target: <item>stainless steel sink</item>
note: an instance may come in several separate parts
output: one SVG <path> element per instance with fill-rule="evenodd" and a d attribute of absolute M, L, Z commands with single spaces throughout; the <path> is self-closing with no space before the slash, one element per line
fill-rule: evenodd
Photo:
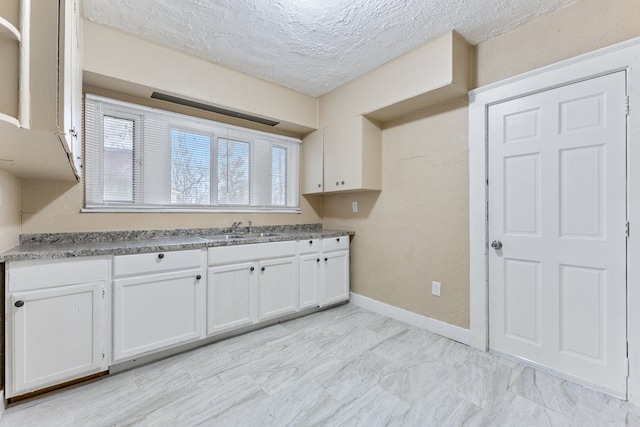
<path fill-rule="evenodd" d="M 245 239 L 256 238 L 279 237 L 284 235 L 280 233 L 262 232 L 264 233 L 236 233 L 222 234 L 199 236 L 204 239 L 211 240 L 224 240 Z"/>
<path fill-rule="evenodd" d="M 274 237 L 279 237 L 284 235 L 280 233 L 264 232 L 262 233 L 256 233 L 246 234 L 244 235 L 248 238 L 255 238 Z"/>
<path fill-rule="evenodd" d="M 242 239 L 247 237 L 247 235 L 243 234 L 218 234 L 214 235 L 200 236 L 201 237 L 208 240 L 225 240 Z"/>
<path fill-rule="evenodd" d="M 202 238 L 208 240 L 224 240 L 247 239 L 257 239 L 267 237 L 278 237 L 283 236 L 283 234 L 277 233 L 229 233 L 225 234 L 213 234 L 206 236 L 199 236 Z"/>

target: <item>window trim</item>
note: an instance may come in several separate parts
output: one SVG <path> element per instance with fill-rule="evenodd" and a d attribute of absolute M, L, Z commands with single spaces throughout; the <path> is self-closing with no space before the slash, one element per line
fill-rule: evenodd
<path fill-rule="evenodd" d="M 99 117 L 107 116 L 134 120 L 134 164 L 133 168 L 134 202 L 108 202 L 103 204 L 88 202 L 88 181 L 96 182 L 96 177 L 99 181 L 101 189 L 104 182 L 104 170 L 99 165 L 101 156 L 100 145 L 104 151 L 104 139 L 103 120 L 96 118 L 98 125 L 91 129 L 89 125 L 84 127 L 87 134 L 92 131 L 95 143 L 92 150 L 84 150 L 93 153 L 93 161 L 85 161 L 85 165 L 94 165 L 84 168 L 83 204 L 81 212 L 90 213 L 120 212 L 127 213 L 286 213 L 300 213 L 300 169 L 301 163 L 300 150 L 301 140 L 299 139 L 237 126 L 126 102 L 91 94 L 85 94 L 87 100 L 102 102 Z M 149 114 L 166 116 L 162 121 L 170 135 L 172 129 L 197 132 L 211 137 L 210 159 L 211 163 L 210 190 L 210 205 L 186 205 L 141 203 L 147 191 L 144 187 L 144 135 L 146 130 L 145 117 Z M 271 205 L 217 205 L 218 179 L 217 151 L 219 138 L 249 143 L 249 157 L 254 159 L 257 143 L 269 143 L 269 151 L 274 146 L 281 146 L 287 149 L 287 163 L 292 157 L 297 157 L 298 172 L 293 176 L 287 178 L 287 188 L 287 200 L 297 201 L 297 206 Z M 260 169 L 249 164 L 249 203 L 254 200 L 255 182 L 264 178 L 255 176 L 255 171 Z M 171 172 L 171 150 L 169 146 L 169 169 L 166 173 L 170 180 Z M 134 187 L 141 183 L 143 188 L 136 192 Z M 291 150 L 292 145 L 297 143 L 297 149 Z M 90 138 L 84 138 L 85 145 Z M 171 138 L 166 142 L 171 145 Z M 291 179 L 296 183 L 291 185 Z M 297 194 L 292 193 L 297 188 Z"/>

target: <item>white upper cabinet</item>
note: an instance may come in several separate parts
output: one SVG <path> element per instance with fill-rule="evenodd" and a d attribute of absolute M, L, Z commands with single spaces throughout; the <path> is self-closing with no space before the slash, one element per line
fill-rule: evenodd
<path fill-rule="evenodd" d="M 7 159 L 1 166 L 14 175 L 24 177 L 74 180 L 79 177 L 81 165 L 81 110 L 82 76 L 79 45 L 80 39 L 80 0 L 41 1 L 19 0 L 3 0 L 0 12 L 0 55 L 4 59 L 0 65 L 0 158 Z"/>
<path fill-rule="evenodd" d="M 381 190 L 381 130 L 377 125 L 362 116 L 355 116 L 325 127 L 322 131 L 322 151 L 320 151 L 319 135 L 321 131 L 316 131 L 303 140 L 302 150 L 303 186 L 303 194 L 326 193 L 349 191 Z M 322 176 L 322 185 L 319 184 L 320 176 Z"/>
<path fill-rule="evenodd" d="M 381 131 L 377 126 L 363 116 L 355 116 L 324 128 L 324 192 L 366 190 L 381 190 Z"/>
<path fill-rule="evenodd" d="M 301 159 L 301 186 L 302 194 L 317 194 L 323 192 L 323 130 L 319 129 L 311 133 L 304 138 L 302 142 Z"/>
<path fill-rule="evenodd" d="M 0 62 L 0 122 L 7 123 L 15 126 L 19 126 L 19 99 L 18 95 L 20 79 L 19 78 L 19 68 L 21 49 L 21 42 L 22 38 L 20 20 L 20 0 L 3 0 L 0 4 L 0 58 L 3 58 Z"/>

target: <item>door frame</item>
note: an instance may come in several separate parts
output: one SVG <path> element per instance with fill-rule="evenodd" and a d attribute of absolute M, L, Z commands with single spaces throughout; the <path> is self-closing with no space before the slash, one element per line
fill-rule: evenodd
<path fill-rule="evenodd" d="M 628 398 L 632 403 L 640 404 L 640 185 L 640 100 L 640 37 L 598 50 L 473 90 L 469 92 L 469 145 L 470 243 L 470 324 L 471 346 L 487 352 L 489 343 L 488 268 L 489 245 L 488 226 L 488 111 L 490 106 L 503 102 L 618 71 L 626 71 L 628 96 L 631 100 L 627 123 L 627 219 L 631 225 L 630 235 L 627 241 L 627 332 L 629 365 Z"/>

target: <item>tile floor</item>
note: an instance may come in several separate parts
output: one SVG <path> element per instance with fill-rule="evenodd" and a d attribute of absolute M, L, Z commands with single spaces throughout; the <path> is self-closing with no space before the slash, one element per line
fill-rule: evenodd
<path fill-rule="evenodd" d="M 4 414 L 0 426 L 195 426 L 427 426 L 640 426 L 640 408 L 496 356 L 478 351 L 428 332 L 351 305 L 345 305 L 220 342 L 140 368 L 28 401 L 11 407 Z"/>

